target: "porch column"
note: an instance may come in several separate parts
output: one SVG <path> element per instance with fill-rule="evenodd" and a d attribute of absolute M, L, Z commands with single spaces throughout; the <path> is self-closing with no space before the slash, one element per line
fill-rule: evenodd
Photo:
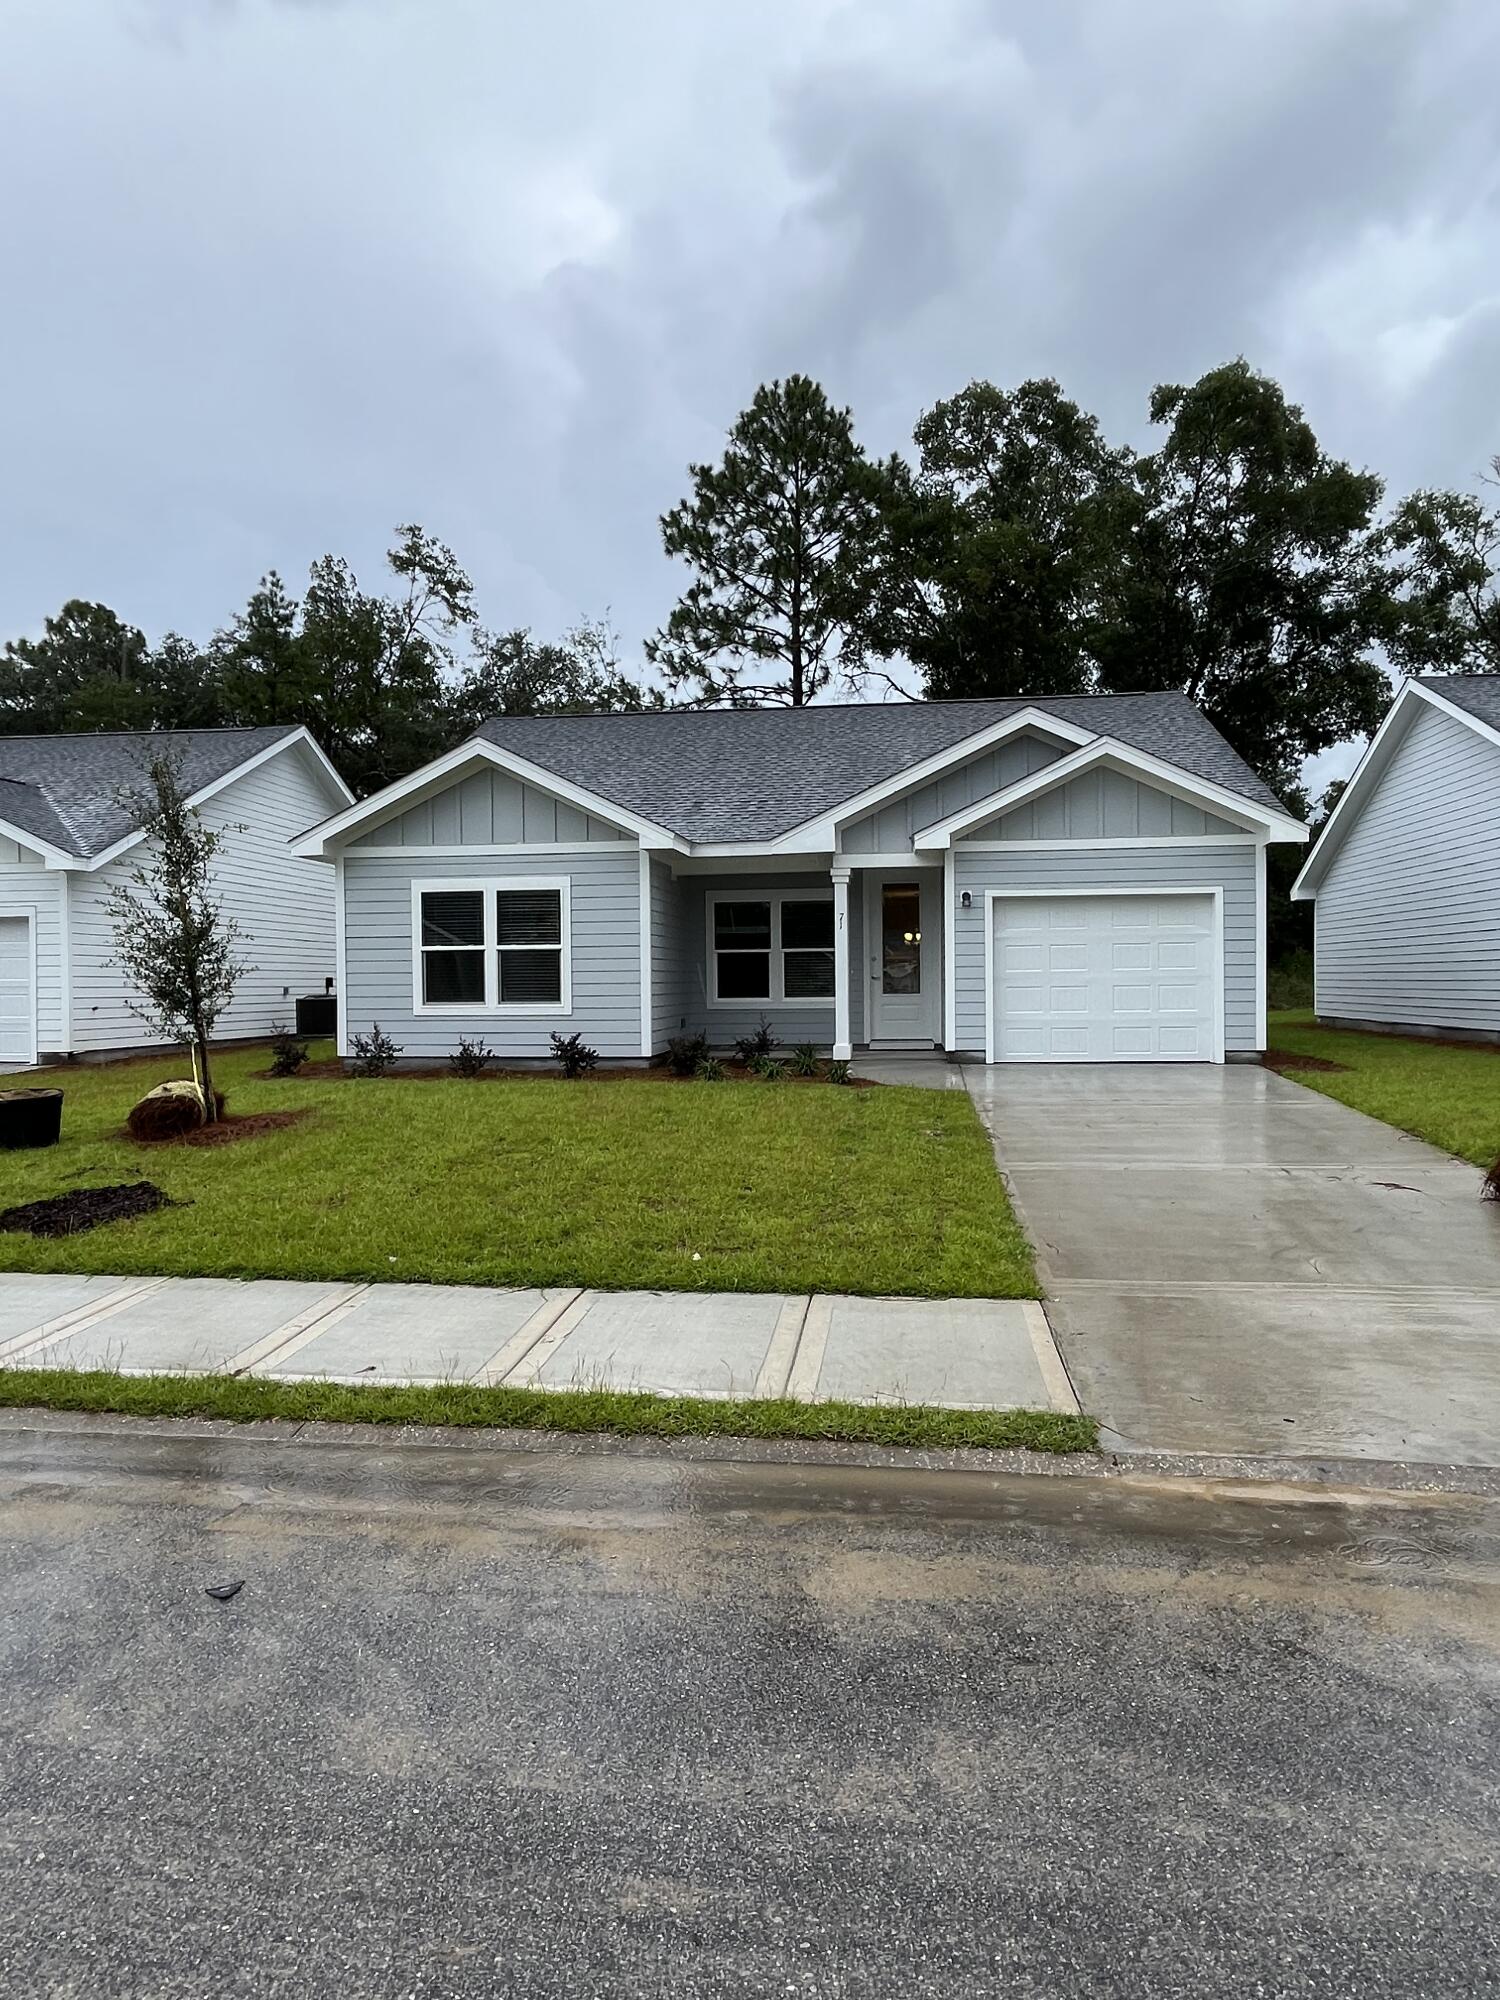
<path fill-rule="evenodd" d="M 834 954 L 835 1000 L 835 1029 L 833 1056 L 834 1060 L 849 1060 L 852 1055 L 850 1023 L 850 934 L 848 921 L 851 868 L 849 864 L 834 864 L 830 870 L 833 886 L 835 942 Z"/>

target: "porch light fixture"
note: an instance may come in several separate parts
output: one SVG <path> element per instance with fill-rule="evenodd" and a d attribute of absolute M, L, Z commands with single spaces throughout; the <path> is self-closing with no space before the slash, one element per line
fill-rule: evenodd
<path fill-rule="evenodd" d="M 970 891 L 964 890 L 961 894 L 961 907 L 966 910 L 972 908 L 972 896 Z"/>

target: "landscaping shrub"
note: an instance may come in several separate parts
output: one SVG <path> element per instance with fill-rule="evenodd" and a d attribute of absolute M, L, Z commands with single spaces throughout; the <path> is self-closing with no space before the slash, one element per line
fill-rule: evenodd
<path fill-rule="evenodd" d="M 783 1080 L 786 1074 L 785 1066 L 771 1055 L 758 1055 L 751 1060 L 748 1066 L 751 1074 L 761 1081 L 774 1082 Z"/>
<path fill-rule="evenodd" d="M 388 1072 L 404 1048 L 382 1033 L 378 1022 L 373 1022 L 369 1036 L 356 1034 L 351 1038 L 354 1058 L 352 1074 L 364 1077 L 378 1077 Z"/>
<path fill-rule="evenodd" d="M 788 1057 L 788 1067 L 794 1075 L 801 1077 L 812 1077 L 818 1075 L 820 1070 L 819 1054 L 816 1045 L 804 1042 L 793 1046 Z"/>
<path fill-rule="evenodd" d="M 274 1077 L 288 1077 L 296 1075 L 308 1058 L 308 1046 L 298 1040 L 295 1034 L 282 1023 L 273 1023 L 270 1070 Z"/>
<path fill-rule="evenodd" d="M 1482 1187 L 1482 1199 L 1500 1201 L 1500 1157 L 1498 1157 L 1489 1169 Z"/>
<path fill-rule="evenodd" d="M 455 1076 L 473 1078 L 480 1076 L 488 1065 L 496 1059 L 495 1052 L 490 1051 L 482 1038 L 476 1040 L 460 1037 L 457 1048 L 449 1058 L 449 1069 Z"/>
<path fill-rule="evenodd" d="M 726 1080 L 726 1071 L 722 1062 L 711 1056 L 705 1056 L 697 1065 L 694 1072 L 696 1080 L 703 1082 L 717 1083 Z"/>
<path fill-rule="evenodd" d="M 598 1051 L 583 1043 L 581 1036 L 578 1032 L 566 1037 L 554 1031 L 550 1038 L 554 1055 L 566 1077 L 575 1079 L 596 1068 L 600 1059 Z"/>
<path fill-rule="evenodd" d="M 709 1043 L 705 1033 L 671 1037 L 667 1046 L 667 1060 L 672 1073 L 680 1077 L 695 1076 L 699 1066 L 709 1056 Z"/>
<path fill-rule="evenodd" d="M 835 1085 L 848 1085 L 851 1081 L 851 1066 L 848 1060 L 834 1060 L 829 1062 L 827 1070 L 827 1081 Z"/>
<path fill-rule="evenodd" d="M 756 1030 L 752 1034 L 737 1039 L 733 1045 L 741 1062 L 749 1066 L 759 1058 L 769 1057 L 774 1049 L 779 1046 L 779 1039 L 773 1032 L 768 1018 L 762 1013 Z"/>
<path fill-rule="evenodd" d="M 157 1141 L 181 1137 L 201 1127 L 205 1123 L 203 1099 L 196 1082 L 180 1080 L 158 1085 L 130 1109 L 126 1123 L 131 1136 L 142 1141 Z M 216 1090 L 214 1096 L 217 1116 L 222 1117 L 225 1103 L 224 1094 Z"/>

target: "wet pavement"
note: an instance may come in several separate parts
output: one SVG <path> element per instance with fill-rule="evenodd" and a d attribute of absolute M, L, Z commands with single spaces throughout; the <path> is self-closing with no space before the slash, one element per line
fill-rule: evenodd
<path fill-rule="evenodd" d="M 321 1437 L 312 1447 L 292 1427 L 215 1433 L 57 1417 L 0 1428 L 0 1988 L 7 1996 L 722 1995 L 1478 1995 L 1500 1991 L 1500 1502 L 1472 1493 L 1385 1494 L 1142 1476 L 1041 1478 L 878 1465 L 703 1461 L 643 1451 Z M 244 1589 L 222 1604 L 204 1586 L 240 1578 Z"/>

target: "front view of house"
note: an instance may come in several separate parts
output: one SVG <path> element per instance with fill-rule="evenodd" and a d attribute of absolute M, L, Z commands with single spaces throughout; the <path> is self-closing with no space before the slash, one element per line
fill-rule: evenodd
<path fill-rule="evenodd" d="M 483 1039 L 505 1059 L 547 1057 L 552 1032 L 578 1033 L 610 1062 L 651 1060 L 678 1034 L 702 1032 L 723 1048 L 767 1017 L 782 1043 L 812 1042 L 842 1057 L 859 1050 L 941 1051 L 983 1061 L 1224 1061 L 1265 1047 L 1266 844 L 1307 834 L 1184 696 L 1164 694 L 495 719 L 457 749 L 312 830 L 296 851 L 332 863 L 337 885 L 341 1052 L 376 1020 L 411 1059 L 444 1058 L 462 1037 Z"/>

